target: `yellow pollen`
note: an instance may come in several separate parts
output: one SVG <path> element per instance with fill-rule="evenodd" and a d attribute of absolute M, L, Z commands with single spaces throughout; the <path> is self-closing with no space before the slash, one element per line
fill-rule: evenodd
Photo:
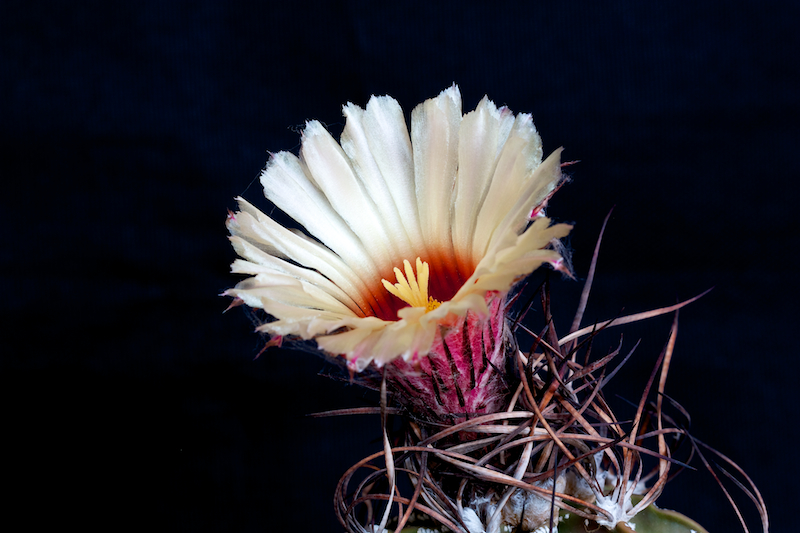
<path fill-rule="evenodd" d="M 398 283 L 394 284 L 385 279 L 381 280 L 387 291 L 399 298 L 413 307 L 425 307 L 427 312 L 431 311 L 439 307 L 442 303 L 428 296 L 429 267 L 428 263 L 423 261 L 418 257 L 416 260 L 416 276 L 413 267 L 407 259 L 403 261 L 405 272 L 405 276 L 399 268 L 395 267 L 394 272 Z"/>

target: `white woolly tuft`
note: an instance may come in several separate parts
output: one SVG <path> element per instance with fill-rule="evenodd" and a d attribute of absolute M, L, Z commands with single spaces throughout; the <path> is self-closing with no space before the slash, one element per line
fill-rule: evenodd
<path fill-rule="evenodd" d="M 469 533 L 485 533 L 485 529 L 482 522 L 475 511 L 470 508 L 465 508 L 461 514 L 461 517 L 465 525 L 467 526 Z"/>

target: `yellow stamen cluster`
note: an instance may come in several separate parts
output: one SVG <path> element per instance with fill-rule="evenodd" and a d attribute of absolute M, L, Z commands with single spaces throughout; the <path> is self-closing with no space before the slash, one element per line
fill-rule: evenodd
<path fill-rule="evenodd" d="M 442 304 L 428 295 L 429 268 L 428 262 L 423 262 L 419 257 L 416 260 L 416 276 L 413 268 L 408 260 L 404 260 L 405 277 L 399 268 L 395 267 L 394 272 L 398 283 L 392 284 L 386 279 L 381 280 L 387 291 L 399 298 L 413 307 L 425 307 L 427 312 L 436 309 Z"/>

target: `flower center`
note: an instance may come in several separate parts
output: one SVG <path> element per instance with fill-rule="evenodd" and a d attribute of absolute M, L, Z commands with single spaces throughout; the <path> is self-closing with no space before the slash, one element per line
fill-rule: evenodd
<path fill-rule="evenodd" d="M 423 261 L 418 257 L 416 260 L 416 276 L 413 268 L 408 260 L 403 261 L 405 272 L 405 277 L 399 268 L 395 267 L 394 272 L 398 283 L 394 284 L 385 279 L 380 280 L 388 292 L 399 298 L 413 307 L 425 307 L 427 312 L 431 311 L 439 307 L 441 303 L 428 295 L 429 267 L 428 263 Z"/>

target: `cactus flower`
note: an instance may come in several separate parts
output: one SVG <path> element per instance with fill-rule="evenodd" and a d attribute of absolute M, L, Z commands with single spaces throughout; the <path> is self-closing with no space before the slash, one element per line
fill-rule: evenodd
<path fill-rule="evenodd" d="M 486 403 L 479 395 L 470 393 L 500 345 L 505 325 L 503 298 L 518 280 L 546 262 L 562 270 L 562 258 L 550 243 L 568 234 L 570 225 L 550 223 L 542 208 L 561 180 L 560 149 L 543 161 L 541 143 L 530 114 L 515 114 L 484 97 L 475 110 L 462 116 L 460 90 L 454 85 L 412 110 L 410 134 L 400 105 L 389 96 L 371 97 L 365 109 L 348 102 L 342 109 L 347 122 L 338 143 L 317 120 L 305 125 L 299 156 L 283 151 L 272 155 L 260 177 L 266 197 L 303 227 L 305 232 L 287 229 L 240 197 L 238 212 L 230 214 L 227 224 L 235 250 L 241 257 L 232 264 L 233 272 L 250 276 L 224 293 L 251 307 L 264 309 L 271 318 L 257 329 L 270 335 L 314 341 L 327 354 L 345 357 L 350 368 L 358 373 L 372 363 L 379 367 L 396 360 L 398 365 L 455 370 L 465 386 L 460 398 L 449 382 L 440 392 L 444 413 L 454 404 L 467 411 Z M 422 363 L 427 355 L 437 360 Z"/>

